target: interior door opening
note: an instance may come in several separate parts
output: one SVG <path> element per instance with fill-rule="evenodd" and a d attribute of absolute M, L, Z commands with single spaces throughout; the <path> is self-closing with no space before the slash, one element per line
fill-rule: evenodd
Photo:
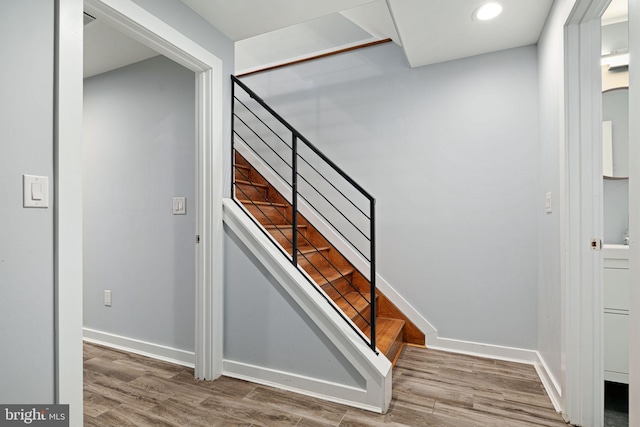
<path fill-rule="evenodd" d="M 99 18 L 85 20 L 83 157 L 84 277 L 84 336 L 94 341 L 191 366 L 195 364 L 196 236 L 197 188 L 196 100 L 196 80 L 194 72 L 112 28 Z"/>

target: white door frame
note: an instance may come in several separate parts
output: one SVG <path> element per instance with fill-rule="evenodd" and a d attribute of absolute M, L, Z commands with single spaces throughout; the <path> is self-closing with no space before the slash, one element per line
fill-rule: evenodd
<path fill-rule="evenodd" d="M 602 251 L 591 249 L 591 238 L 603 239 L 602 130 L 600 53 L 601 49 L 601 29 L 600 18 L 611 0 L 577 0 L 565 26 L 565 127 L 566 137 L 563 154 L 564 160 L 561 180 L 563 184 L 562 210 L 563 244 L 563 329 L 565 384 L 565 416 L 571 423 L 587 426 L 602 426 L 604 411 L 603 332 Z"/>
<path fill-rule="evenodd" d="M 629 115 L 636 120 L 630 120 L 629 138 L 630 144 L 629 204 L 630 211 L 629 218 L 629 225 L 631 240 L 629 252 L 630 262 L 630 285 L 629 344 L 629 384 L 629 402 L 635 402 L 629 406 L 629 426 L 635 426 L 640 425 L 640 409 L 637 404 L 640 400 L 640 184 L 640 121 L 636 119 L 640 116 L 640 63 L 640 12 L 640 0 L 629 0 L 629 49 L 630 55 L 629 78 Z"/>
<path fill-rule="evenodd" d="M 55 314 L 55 403 L 69 404 L 70 425 L 75 427 L 83 425 L 83 406 L 82 303 L 82 112 L 83 69 L 82 48 L 82 0 L 57 0 L 55 4 L 55 56 L 56 60 L 55 81 L 54 156 L 54 240 L 55 254 L 54 258 Z"/>
<path fill-rule="evenodd" d="M 211 53 L 130 0 L 84 0 L 85 10 L 127 35 L 196 73 L 196 167 L 197 171 L 196 186 L 196 227 L 200 240 L 196 252 L 196 302 L 195 349 L 195 376 L 201 379 L 215 379 L 222 374 L 222 251 L 223 230 L 222 225 L 223 163 L 223 112 L 223 84 L 222 61 Z"/>
<path fill-rule="evenodd" d="M 84 0 L 84 9 L 126 34 L 196 73 L 196 170 L 196 227 L 200 240 L 196 252 L 196 278 L 195 375 L 202 379 L 215 379 L 222 374 L 222 279 L 223 234 L 222 217 L 223 174 L 223 71 L 220 59 L 130 0 Z M 82 356 L 81 352 L 82 308 L 82 40 L 82 0 L 58 0 L 57 58 L 58 62 L 57 103 L 57 150 L 55 162 L 57 207 L 56 228 L 57 332 L 57 400 L 62 403 L 71 403 L 75 421 L 82 420 Z"/>

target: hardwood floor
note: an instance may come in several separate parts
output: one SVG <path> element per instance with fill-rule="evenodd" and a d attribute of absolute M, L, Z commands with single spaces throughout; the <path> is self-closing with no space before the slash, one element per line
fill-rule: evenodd
<path fill-rule="evenodd" d="M 212 382 L 194 380 L 191 369 L 91 344 L 84 343 L 84 406 L 85 426 L 342 426 L 432 426 L 453 427 L 482 426 L 510 427 L 529 426 L 566 426 L 560 415 L 555 412 L 532 366 L 447 353 L 410 346 L 405 347 L 394 369 L 393 398 L 388 414 L 382 415 L 239 380 L 224 377 Z"/>

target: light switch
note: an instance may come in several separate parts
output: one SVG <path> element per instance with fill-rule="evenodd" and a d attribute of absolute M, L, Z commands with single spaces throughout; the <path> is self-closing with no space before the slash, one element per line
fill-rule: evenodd
<path fill-rule="evenodd" d="M 551 199 L 552 194 L 551 192 L 547 192 L 546 194 L 545 203 L 545 209 L 546 213 L 550 213 L 552 212 Z"/>
<path fill-rule="evenodd" d="M 32 200 L 36 200 L 38 201 L 42 200 L 43 193 L 42 184 L 43 183 L 31 183 L 31 196 Z"/>
<path fill-rule="evenodd" d="M 49 202 L 49 182 L 48 177 L 27 175 L 23 175 L 23 207 L 28 208 L 48 208 Z"/>
<path fill-rule="evenodd" d="M 186 215 L 186 197 L 174 197 L 173 200 L 173 214 L 176 215 Z"/>

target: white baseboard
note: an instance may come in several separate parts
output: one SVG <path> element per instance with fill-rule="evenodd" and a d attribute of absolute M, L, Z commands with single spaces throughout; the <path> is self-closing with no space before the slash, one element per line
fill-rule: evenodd
<path fill-rule="evenodd" d="M 537 351 L 532 350 L 474 342 L 436 337 L 426 344 L 428 348 L 450 352 L 514 362 L 532 364 L 538 361 Z"/>
<path fill-rule="evenodd" d="M 544 359 L 537 351 L 538 360 L 534 365 L 538 374 L 555 409 L 559 413 L 563 413 L 562 396 L 562 390 L 556 378 L 553 376 Z"/>
<path fill-rule="evenodd" d="M 160 360 L 184 366 L 193 368 L 195 364 L 195 353 L 170 347 L 121 336 L 88 328 L 83 328 L 83 337 L 84 341 L 116 349 L 141 355 Z"/>
<path fill-rule="evenodd" d="M 223 360 L 223 375 L 284 390 L 293 392 L 374 412 L 380 413 L 380 409 L 366 404 L 367 396 L 366 390 L 291 373 L 234 361 Z"/>

